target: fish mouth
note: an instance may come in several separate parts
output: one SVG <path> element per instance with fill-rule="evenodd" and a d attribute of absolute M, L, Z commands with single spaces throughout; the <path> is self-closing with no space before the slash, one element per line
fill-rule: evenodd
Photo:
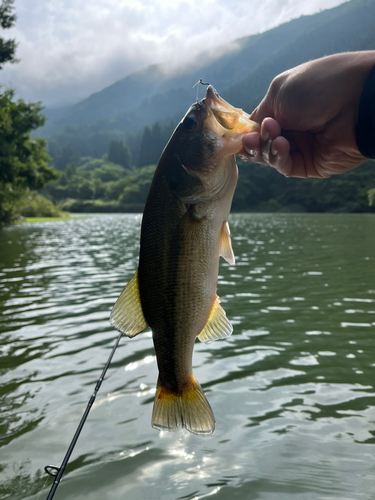
<path fill-rule="evenodd" d="M 212 113 L 212 118 L 206 122 L 206 126 L 222 137 L 224 141 L 224 149 L 226 154 L 235 154 L 241 151 L 242 147 L 242 140 L 243 136 L 251 132 L 260 132 L 260 125 L 250 119 L 250 115 L 241 109 L 234 107 L 223 99 L 219 95 L 213 86 L 209 85 L 207 88 L 206 95 L 203 100 Z"/>
<path fill-rule="evenodd" d="M 218 92 L 216 90 L 212 85 L 208 85 L 206 92 L 206 95 L 204 99 L 209 106 L 212 107 L 220 107 L 224 110 L 228 108 L 233 108 L 232 106 L 219 96 Z"/>

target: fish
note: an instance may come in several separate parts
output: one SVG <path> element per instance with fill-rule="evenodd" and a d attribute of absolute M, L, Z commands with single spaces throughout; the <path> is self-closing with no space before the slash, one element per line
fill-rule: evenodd
<path fill-rule="evenodd" d="M 180 426 L 195 434 L 210 435 L 215 429 L 214 413 L 192 371 L 193 348 L 196 338 L 206 343 L 231 336 L 233 328 L 216 294 L 220 255 L 230 264 L 236 263 L 231 241 L 228 219 L 238 176 L 235 154 L 241 152 L 243 135 L 260 129 L 259 125 L 251 120 L 246 112 L 232 106 L 219 96 L 213 86 L 209 85 L 204 98 L 192 104 L 172 135 L 161 156 L 151 184 L 142 219 L 138 269 L 117 300 L 110 315 L 110 321 L 113 327 L 132 339 L 147 328 L 151 328 L 159 373 L 152 416 L 152 427 L 161 430 L 175 431 Z"/>

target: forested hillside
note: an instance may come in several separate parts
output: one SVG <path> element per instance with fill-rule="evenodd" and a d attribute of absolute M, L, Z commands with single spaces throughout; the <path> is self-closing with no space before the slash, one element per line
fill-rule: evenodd
<path fill-rule="evenodd" d="M 338 52 L 375 49 L 375 2 L 371 0 L 354 0 L 311 16 L 304 16 L 264 33 L 236 40 L 236 49 L 211 62 L 205 53 L 186 69 L 182 67 L 171 76 L 171 69 L 156 65 L 134 74 L 91 96 L 75 106 L 63 110 L 47 111 L 48 121 L 40 133 L 49 140 L 49 150 L 54 166 L 65 174 L 48 192 L 55 197 L 67 190 L 67 168 L 75 168 L 75 176 L 98 185 L 95 175 L 82 168 L 92 158 L 101 159 L 103 169 L 109 168 L 107 162 L 110 149 L 114 142 L 121 143 L 126 150 L 129 159 L 126 168 L 130 171 L 156 164 L 161 152 L 174 128 L 196 96 L 193 84 L 200 78 L 213 84 L 221 95 L 235 106 L 251 111 L 263 96 L 275 75 L 307 60 Z M 375 186 L 372 164 L 368 163 L 355 171 L 328 181 L 310 180 L 285 180 L 269 169 L 263 167 L 243 168 L 233 207 L 236 210 L 272 210 L 287 209 L 313 211 L 355 211 L 372 210 L 367 201 L 367 191 Z M 104 191 L 91 189 L 89 197 L 66 192 L 67 205 L 78 207 L 86 200 L 98 200 L 85 204 L 86 208 L 101 204 L 101 210 L 128 208 L 133 203 L 138 209 L 145 199 L 142 194 L 137 198 L 133 191 L 132 202 L 125 203 L 122 194 L 109 188 Z M 82 200 L 74 206 L 72 200 Z M 138 183 L 136 175 L 131 182 Z M 143 186 L 138 193 L 144 192 L 144 176 Z M 300 195 L 306 189 L 306 196 Z M 151 175 L 152 168 L 146 171 Z M 113 180 L 104 182 L 121 182 Z"/>

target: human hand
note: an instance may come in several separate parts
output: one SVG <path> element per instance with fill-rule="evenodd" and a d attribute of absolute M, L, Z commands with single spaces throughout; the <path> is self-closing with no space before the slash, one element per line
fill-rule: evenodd
<path fill-rule="evenodd" d="M 251 119 L 262 124 L 260 133 L 254 132 L 243 137 L 243 149 L 240 154 L 241 158 L 271 166 L 287 177 L 309 177 L 326 178 L 353 169 L 367 160 L 358 150 L 355 133 L 361 92 L 368 73 L 375 62 L 375 51 L 338 54 L 311 61 L 278 75 L 272 82 L 266 96 L 251 115 Z"/>

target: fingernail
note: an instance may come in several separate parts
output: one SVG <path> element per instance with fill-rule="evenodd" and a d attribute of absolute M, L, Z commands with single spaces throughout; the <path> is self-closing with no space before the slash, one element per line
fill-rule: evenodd
<path fill-rule="evenodd" d="M 267 131 L 263 130 L 262 130 L 261 134 L 261 138 L 263 141 L 267 141 L 269 137 L 269 133 Z"/>
<path fill-rule="evenodd" d="M 247 145 L 244 145 L 244 149 L 249 156 L 254 156 L 255 154 L 255 150 L 251 149 L 249 149 L 245 146 Z"/>
<path fill-rule="evenodd" d="M 271 150 L 271 154 L 275 156 L 275 154 L 276 156 L 278 152 L 277 151 L 272 144 Z"/>

